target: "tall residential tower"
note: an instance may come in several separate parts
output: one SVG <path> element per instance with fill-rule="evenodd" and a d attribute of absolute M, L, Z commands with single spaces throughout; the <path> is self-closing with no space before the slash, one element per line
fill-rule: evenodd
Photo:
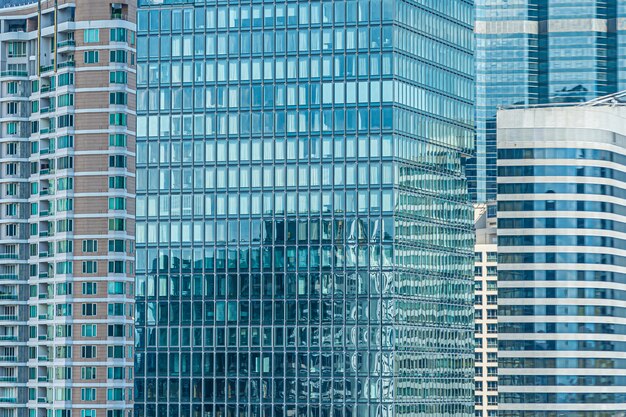
<path fill-rule="evenodd" d="M 468 0 L 279 1 L 141 1 L 138 15 L 137 304 L 136 416 L 253 417 L 473 416 L 472 206 L 468 202 L 463 160 L 473 147 L 473 2 Z"/>
<path fill-rule="evenodd" d="M 135 6 L 128 0 L 47 0 L 8 2 L 16 6 L 0 8 L 0 417 L 127 417 L 132 413 L 133 331 L 135 71 Z"/>

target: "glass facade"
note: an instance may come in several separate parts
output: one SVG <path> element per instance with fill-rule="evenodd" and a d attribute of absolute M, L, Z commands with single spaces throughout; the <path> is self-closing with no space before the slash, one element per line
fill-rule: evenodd
<path fill-rule="evenodd" d="M 500 106 L 570 102 L 582 102 L 626 88 L 626 67 L 623 63 L 626 56 L 626 32 L 622 23 L 626 15 L 626 0 L 522 0 L 513 2 L 504 0 L 477 0 L 476 49 L 477 73 L 477 118 L 476 155 L 468 162 L 468 178 L 472 200 L 482 202 L 496 199 L 496 111 Z"/>
<path fill-rule="evenodd" d="M 626 314 L 622 306 L 626 300 L 624 267 L 626 262 L 623 251 L 626 228 L 622 220 L 625 207 L 624 177 L 617 174 L 626 158 L 626 130 L 622 129 L 626 108 L 612 105 L 607 99 L 608 106 L 585 106 L 503 111 L 498 117 L 498 229 L 499 403 L 498 415 L 502 417 L 551 417 L 555 416 L 606 417 L 626 415 L 626 385 L 622 376 L 626 371 L 626 364 L 620 357 L 623 351 L 626 328 L 622 322 Z"/>
<path fill-rule="evenodd" d="M 251 417 L 472 416 L 473 412 L 472 274 L 473 258 L 472 207 L 468 202 L 463 160 L 473 148 L 473 3 L 463 0 L 408 2 L 394 0 L 309 2 L 139 2 L 137 94 L 137 255 L 136 416 Z"/>

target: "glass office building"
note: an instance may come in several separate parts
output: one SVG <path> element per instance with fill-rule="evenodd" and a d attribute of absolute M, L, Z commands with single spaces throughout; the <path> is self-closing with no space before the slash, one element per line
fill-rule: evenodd
<path fill-rule="evenodd" d="M 626 362 L 624 358 L 626 328 L 623 321 L 625 300 L 624 208 L 626 204 L 624 169 L 626 158 L 626 109 L 622 95 L 575 106 L 505 110 L 498 113 L 498 189 L 499 405 L 498 416 L 503 417 L 620 417 L 626 415 Z"/>
<path fill-rule="evenodd" d="M 398 0 L 285 2 L 170 1 L 139 1 L 138 28 L 137 259 L 136 416 L 255 417 L 472 416 L 473 404 L 472 206 L 468 202 L 463 160 L 473 148 L 473 2 L 464 0 L 428 0 L 416 4 Z"/>
<path fill-rule="evenodd" d="M 496 200 L 496 112 L 498 107 L 516 104 L 537 104 L 563 102 L 582 102 L 626 88 L 626 0 L 521 0 L 517 1 L 497 0 L 476 0 L 476 11 L 477 110 L 476 123 L 477 130 L 475 156 L 468 164 L 468 179 L 472 199 L 479 202 Z"/>

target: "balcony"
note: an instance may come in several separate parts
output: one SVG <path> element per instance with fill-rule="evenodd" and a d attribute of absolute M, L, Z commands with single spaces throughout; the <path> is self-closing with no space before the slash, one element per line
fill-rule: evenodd
<path fill-rule="evenodd" d="M 15 355 L 9 355 L 5 356 L 0 356 L 0 362 L 17 362 L 17 356 Z"/>
<path fill-rule="evenodd" d="M 75 41 L 73 40 L 67 40 L 65 41 L 59 42 L 57 45 L 58 48 L 69 47 L 74 47 L 75 45 Z"/>
<path fill-rule="evenodd" d="M 28 72 L 26 71 L 4 71 L 0 72 L 0 77 L 28 77 Z"/>
<path fill-rule="evenodd" d="M 18 279 L 18 275 L 16 274 L 0 274 L 0 280 L 16 280 Z"/>
<path fill-rule="evenodd" d="M 18 298 L 17 294 L 0 294 L 0 300 L 17 300 Z"/>
<path fill-rule="evenodd" d="M 75 61 L 66 61 L 68 62 L 59 63 L 57 66 L 58 69 L 69 67 L 75 67 Z"/>
<path fill-rule="evenodd" d="M 16 315 L 0 315 L 0 321 L 16 321 L 18 320 L 18 316 Z"/>
<path fill-rule="evenodd" d="M 0 254 L 0 259 L 18 259 L 19 255 L 14 253 L 2 253 L 4 254 Z"/>
<path fill-rule="evenodd" d="M 0 341 L 17 341 L 17 336 L 13 335 L 0 335 Z"/>
<path fill-rule="evenodd" d="M 47 71 L 52 71 L 54 69 L 54 65 L 49 65 L 45 66 L 40 66 L 40 73 L 49 72 Z"/>
<path fill-rule="evenodd" d="M 17 401 L 15 397 L 0 397 L 0 403 L 16 403 Z"/>
<path fill-rule="evenodd" d="M 17 378 L 16 377 L 4 376 L 0 376 L 0 382 L 16 382 L 17 380 Z"/>

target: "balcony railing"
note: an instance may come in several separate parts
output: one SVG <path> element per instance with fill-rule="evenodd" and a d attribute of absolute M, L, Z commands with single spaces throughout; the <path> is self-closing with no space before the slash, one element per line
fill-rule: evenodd
<path fill-rule="evenodd" d="M 7 76 L 16 77 L 28 77 L 28 72 L 26 71 L 3 71 L 1 72 L 0 73 L 0 77 L 9 77 Z"/>

